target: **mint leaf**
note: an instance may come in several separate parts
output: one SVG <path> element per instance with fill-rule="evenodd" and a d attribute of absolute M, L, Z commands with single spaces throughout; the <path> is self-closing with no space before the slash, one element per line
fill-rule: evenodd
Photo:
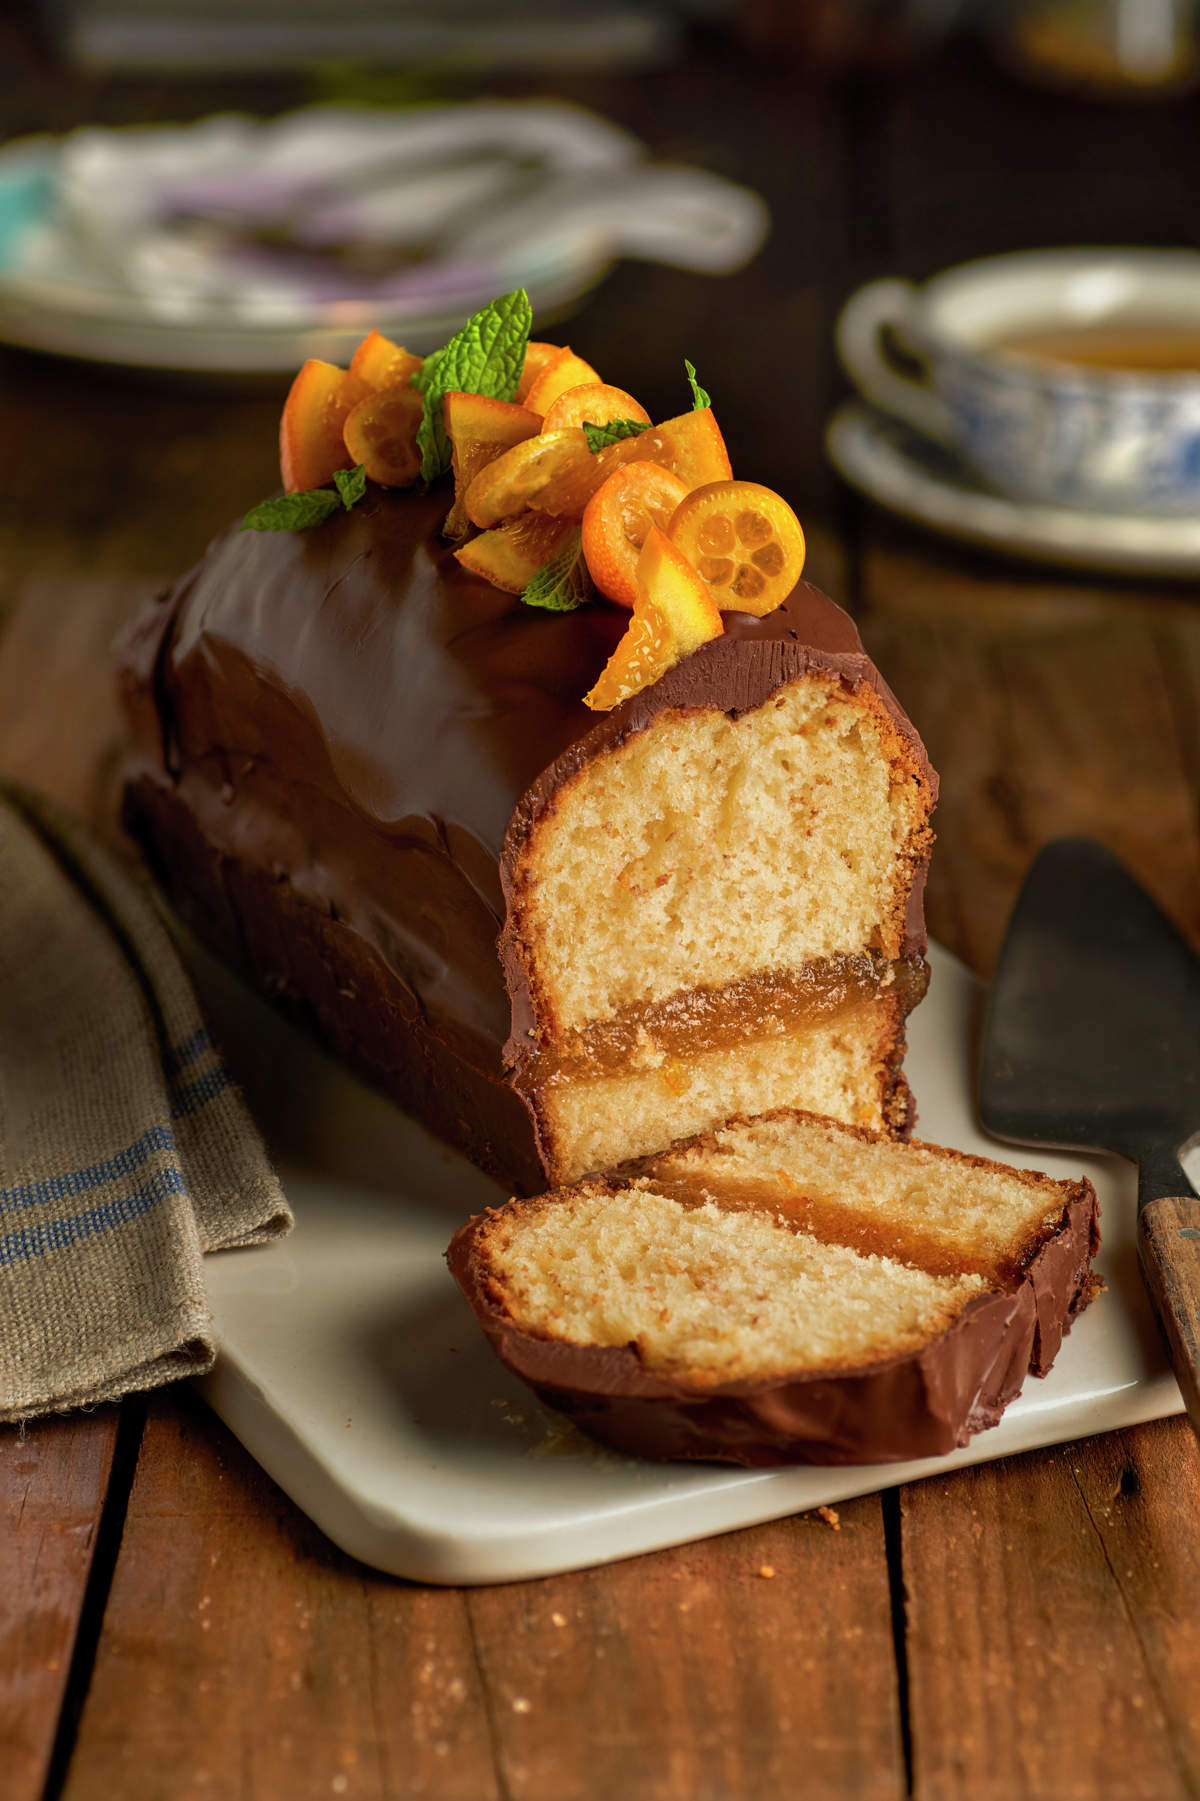
<path fill-rule="evenodd" d="M 366 473 L 364 465 L 358 464 L 353 469 L 336 471 L 333 478 L 337 492 L 345 509 L 349 510 L 364 497 L 366 489 Z"/>
<path fill-rule="evenodd" d="M 263 532 L 278 532 L 309 529 L 324 522 L 335 514 L 340 506 L 348 510 L 365 496 L 367 475 L 362 464 L 350 469 L 337 470 L 333 477 L 335 490 L 325 487 L 291 493 L 261 503 L 246 514 L 239 529 Z"/>
<path fill-rule="evenodd" d="M 337 493 L 327 487 L 288 494 L 265 501 L 246 513 L 239 529 L 263 532 L 281 532 L 307 529 L 322 523 L 337 512 L 341 503 Z"/>
<path fill-rule="evenodd" d="M 693 410 L 705 409 L 711 405 L 710 395 L 697 383 L 695 367 L 689 360 L 685 359 L 685 371 L 692 390 L 693 400 Z"/>
<path fill-rule="evenodd" d="M 649 424 L 626 418 L 612 421 L 601 426 L 585 420 L 583 428 L 590 450 L 595 453 L 619 441 L 637 436 L 650 428 Z"/>
<path fill-rule="evenodd" d="M 577 528 L 572 531 L 559 551 L 542 566 L 521 593 L 520 598 L 525 604 L 559 612 L 575 610 L 589 598 L 590 584 L 581 548 L 581 531 Z"/>
<path fill-rule="evenodd" d="M 522 287 L 495 300 L 472 316 L 442 349 L 429 355 L 411 380 L 424 397 L 424 412 L 416 440 L 422 456 L 421 477 L 429 483 L 450 469 L 452 448 L 445 430 L 442 403 L 446 392 L 467 392 L 511 402 L 520 381 L 533 315 L 526 291 Z"/>

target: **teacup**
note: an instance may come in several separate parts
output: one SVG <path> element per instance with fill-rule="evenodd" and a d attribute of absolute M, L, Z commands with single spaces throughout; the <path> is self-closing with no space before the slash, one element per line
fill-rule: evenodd
<path fill-rule="evenodd" d="M 980 260 L 946 271 L 921 286 L 893 278 L 874 282 L 851 297 L 838 321 L 838 347 L 847 372 L 870 401 L 961 456 L 992 487 L 1019 498 L 1097 511 L 1176 514 L 1200 507 L 1200 252 L 1097 248 L 1025 252 Z"/>

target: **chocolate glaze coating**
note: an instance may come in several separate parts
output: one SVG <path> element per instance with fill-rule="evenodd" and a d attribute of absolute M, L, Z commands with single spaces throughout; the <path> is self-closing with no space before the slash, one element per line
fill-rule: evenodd
<path fill-rule="evenodd" d="M 543 1399 L 592 1435 L 629 1454 L 661 1459 L 729 1462 L 753 1468 L 802 1463 L 867 1464 L 946 1454 L 997 1421 L 1028 1373 L 1046 1374 L 1073 1319 L 1096 1291 L 1089 1267 L 1099 1243 L 1097 1201 L 1090 1181 L 1072 1184 L 1061 1216 L 1012 1289 L 974 1297 L 946 1333 L 914 1354 L 845 1371 L 692 1387 L 646 1370 L 634 1346 L 598 1347 L 541 1338 L 518 1329 L 490 1290 L 474 1242 L 488 1215 L 477 1215 L 456 1232 L 446 1259 L 497 1355 Z"/>
<path fill-rule="evenodd" d="M 560 787 L 585 761 L 621 743 L 666 710 L 717 706 L 736 716 L 810 667 L 879 694 L 933 790 L 936 782 L 915 732 L 863 650 L 850 618 L 805 582 L 766 620 L 727 614 L 726 633 L 611 714 L 595 715 L 581 703 L 627 625 L 628 613 L 607 603 L 560 616 L 532 609 L 462 569 L 439 534 L 447 497 L 372 489 L 362 505 L 307 533 L 230 532 L 126 634 L 119 648 L 121 690 L 132 733 L 124 817 L 185 918 L 288 1009 L 309 1021 L 349 1062 L 506 1180 L 528 1191 L 546 1185 L 531 1113 L 518 1091 L 532 1014 L 523 972 L 505 927 L 506 898 L 521 845 Z M 910 905 L 904 955 L 920 957 L 925 945 L 919 876 Z"/>

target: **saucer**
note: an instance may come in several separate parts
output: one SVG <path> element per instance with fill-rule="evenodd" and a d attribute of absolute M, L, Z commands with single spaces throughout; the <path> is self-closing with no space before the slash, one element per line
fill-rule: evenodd
<path fill-rule="evenodd" d="M 868 403 L 856 400 L 845 403 L 831 418 L 826 435 L 826 451 L 842 477 L 869 497 L 915 523 L 1002 554 L 1113 574 L 1187 577 L 1200 574 L 1200 519 L 1123 515 L 1075 510 L 1008 499 L 985 488 L 951 453 Z"/>

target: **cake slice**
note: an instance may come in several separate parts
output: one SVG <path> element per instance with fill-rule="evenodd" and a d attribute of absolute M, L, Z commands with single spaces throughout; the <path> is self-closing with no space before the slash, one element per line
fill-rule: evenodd
<path fill-rule="evenodd" d="M 1098 1244 L 1096 1196 L 1089 1181 L 1065 1182 L 931 1145 L 899 1142 L 795 1109 L 732 1122 L 616 1173 L 477 1216 L 458 1232 L 448 1252 L 450 1265 L 501 1360 L 585 1429 L 622 1450 L 655 1457 L 722 1460 L 753 1466 L 800 1462 L 865 1463 L 947 1453 L 998 1418 L 1029 1372 L 1047 1372 L 1075 1315 L 1094 1293 L 1090 1264 Z"/>

